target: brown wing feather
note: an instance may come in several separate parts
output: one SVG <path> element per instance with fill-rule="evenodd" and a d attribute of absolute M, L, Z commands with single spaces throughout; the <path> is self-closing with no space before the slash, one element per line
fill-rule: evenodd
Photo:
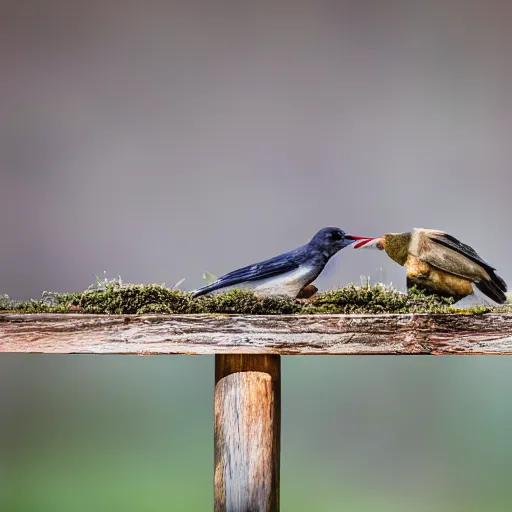
<path fill-rule="evenodd" d="M 505 303 L 507 286 L 504 280 L 495 273 L 495 269 L 481 258 L 474 249 L 451 236 L 439 231 L 421 230 L 414 230 L 411 243 L 410 252 L 426 263 L 439 270 L 471 281 L 486 295 L 498 303 Z"/>
<path fill-rule="evenodd" d="M 441 235 L 436 235 L 432 237 L 432 241 L 438 244 L 453 250 L 461 254 L 473 262 L 479 265 L 487 271 L 490 272 L 496 269 L 482 259 L 474 249 L 466 244 L 463 243 L 456 238 L 448 234 L 444 233 Z"/>
<path fill-rule="evenodd" d="M 441 244 L 438 241 L 443 239 L 444 233 L 438 231 L 418 230 L 414 231 L 411 245 L 410 252 L 421 260 L 442 271 L 473 281 L 478 281 L 484 279 L 490 279 L 489 274 L 482 264 L 476 262 L 473 258 L 469 258 L 466 252 L 459 250 L 452 246 Z"/>

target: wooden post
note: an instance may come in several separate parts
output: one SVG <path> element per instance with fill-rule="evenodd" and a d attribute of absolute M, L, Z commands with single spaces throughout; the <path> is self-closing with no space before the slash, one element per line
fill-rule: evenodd
<path fill-rule="evenodd" d="M 215 512 L 279 512 L 280 422 L 281 418 L 280 395 L 280 356 L 276 355 L 215 355 L 214 435 L 215 457 L 214 490 Z"/>

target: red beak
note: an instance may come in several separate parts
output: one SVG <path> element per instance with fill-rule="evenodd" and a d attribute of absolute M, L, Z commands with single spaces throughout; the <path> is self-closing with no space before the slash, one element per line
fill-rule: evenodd
<path fill-rule="evenodd" d="M 354 249 L 357 249 L 362 247 L 368 243 L 376 239 L 377 238 L 370 238 L 347 234 L 345 237 L 346 238 L 350 240 L 359 240 L 359 242 L 354 245 Z"/>

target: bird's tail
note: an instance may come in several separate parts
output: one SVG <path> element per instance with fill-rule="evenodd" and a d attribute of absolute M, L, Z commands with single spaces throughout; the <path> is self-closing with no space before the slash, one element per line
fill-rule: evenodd
<path fill-rule="evenodd" d="M 474 284 L 481 292 L 494 301 L 499 304 L 504 304 L 507 300 L 506 291 L 507 293 L 507 285 L 505 281 L 493 271 L 489 272 L 490 280 L 482 280 Z"/>
<path fill-rule="evenodd" d="M 218 281 L 217 277 L 208 271 L 204 271 L 203 276 L 203 280 L 207 283 L 203 287 L 196 290 L 192 290 L 191 293 L 193 298 L 201 296 L 206 294 L 213 290 L 212 285 Z"/>
<path fill-rule="evenodd" d="M 192 290 L 190 293 L 192 294 L 192 298 L 195 298 L 206 294 L 209 293 L 210 289 L 210 286 L 206 286 L 196 290 Z"/>

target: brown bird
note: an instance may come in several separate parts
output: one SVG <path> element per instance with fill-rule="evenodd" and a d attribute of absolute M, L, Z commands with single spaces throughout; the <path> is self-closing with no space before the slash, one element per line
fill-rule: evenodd
<path fill-rule="evenodd" d="M 433 293 L 443 296 L 455 297 L 456 301 L 475 293 L 473 285 L 489 299 L 497 303 L 502 304 L 506 302 L 507 285 L 503 279 L 497 275 L 494 268 L 480 257 L 474 249 L 448 234 L 442 231 L 416 228 L 412 232 L 387 234 L 381 237 L 357 242 L 353 247 L 357 249 L 373 247 L 385 251 L 389 257 L 407 270 L 407 289 L 415 285 L 428 293 Z"/>

